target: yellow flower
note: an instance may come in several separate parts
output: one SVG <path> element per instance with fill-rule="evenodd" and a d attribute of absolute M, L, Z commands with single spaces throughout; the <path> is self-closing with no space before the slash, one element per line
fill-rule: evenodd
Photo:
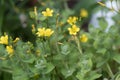
<path fill-rule="evenodd" d="M 0 39 L 0 44 L 3 44 L 8 45 L 8 35 L 4 35 L 6 36 L 1 36 Z"/>
<path fill-rule="evenodd" d="M 15 43 L 19 41 L 20 39 L 17 37 L 13 42 Z"/>
<path fill-rule="evenodd" d="M 14 52 L 14 50 L 12 46 L 6 46 L 6 50 L 10 56 L 12 56 Z"/>
<path fill-rule="evenodd" d="M 47 17 L 52 16 L 53 16 L 52 12 L 53 14 L 53 10 L 49 8 L 46 8 L 46 11 L 42 11 L 43 16 Z"/>
<path fill-rule="evenodd" d="M 36 34 L 39 36 L 37 37 L 47 36 L 45 37 L 49 37 L 55 32 L 53 30 L 49 29 L 42 28 L 38 28 L 38 32 Z"/>
<path fill-rule="evenodd" d="M 81 9 L 80 12 L 80 16 L 83 17 L 88 17 L 88 13 L 86 9 Z"/>
<path fill-rule="evenodd" d="M 88 41 L 88 37 L 84 34 L 80 37 L 80 41 L 85 43 L 86 42 Z"/>
<path fill-rule="evenodd" d="M 104 7 L 107 6 L 105 4 L 101 2 L 97 2 L 98 4 Z"/>
<path fill-rule="evenodd" d="M 49 37 L 55 32 L 50 29 L 46 29 L 45 31 L 45 35 L 43 35 Z"/>
<path fill-rule="evenodd" d="M 38 32 L 35 34 L 39 35 L 37 36 L 40 37 L 44 36 L 45 30 L 45 28 L 38 28 Z"/>
<path fill-rule="evenodd" d="M 76 35 L 77 33 L 77 32 L 81 29 L 76 26 L 76 25 L 72 25 L 72 28 L 68 28 L 70 36 L 71 35 Z"/>
<path fill-rule="evenodd" d="M 67 21 L 70 25 L 72 25 L 76 23 L 78 19 L 77 17 L 73 16 L 74 17 L 69 17 Z"/>

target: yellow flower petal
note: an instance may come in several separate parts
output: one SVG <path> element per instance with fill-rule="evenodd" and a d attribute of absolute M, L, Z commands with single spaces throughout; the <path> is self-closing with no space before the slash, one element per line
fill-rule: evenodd
<path fill-rule="evenodd" d="M 71 35 L 76 35 L 77 33 L 78 31 L 79 33 L 80 27 L 79 29 L 76 25 L 72 25 L 72 28 L 68 28 L 70 36 Z"/>
<path fill-rule="evenodd" d="M 49 8 L 46 8 L 46 11 L 42 11 L 43 16 L 48 17 L 53 16 L 53 10 Z"/>
<path fill-rule="evenodd" d="M 49 37 L 55 32 L 50 29 L 46 29 L 45 32 L 45 36 Z"/>
<path fill-rule="evenodd" d="M 12 56 L 14 52 L 14 50 L 12 46 L 6 46 L 6 50 L 10 56 Z"/>
<path fill-rule="evenodd" d="M 15 43 L 19 41 L 20 39 L 17 37 L 13 42 Z"/>
<path fill-rule="evenodd" d="M 69 17 L 67 21 L 70 25 L 72 25 L 76 23 L 78 19 L 77 17 L 73 16 L 74 17 Z"/>
<path fill-rule="evenodd" d="M 38 37 L 44 36 L 45 28 L 38 28 L 38 32 L 36 33 Z"/>
<path fill-rule="evenodd" d="M 54 33 L 54 31 L 50 29 L 40 28 L 38 28 L 38 32 L 36 33 L 38 36 L 39 37 L 43 36 L 44 38 L 44 36 L 49 37 Z"/>

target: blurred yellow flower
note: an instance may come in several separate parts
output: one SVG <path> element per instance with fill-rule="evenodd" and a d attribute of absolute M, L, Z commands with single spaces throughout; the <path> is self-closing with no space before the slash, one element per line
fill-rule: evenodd
<path fill-rule="evenodd" d="M 3 44 L 8 45 L 8 35 L 4 35 L 6 36 L 1 36 L 0 39 L 0 44 Z"/>
<path fill-rule="evenodd" d="M 53 10 L 49 8 L 46 8 L 46 11 L 42 11 L 43 16 L 48 17 L 53 16 Z"/>
<path fill-rule="evenodd" d="M 14 50 L 12 46 L 6 46 L 6 50 L 10 56 L 12 56 L 14 52 Z"/>
<path fill-rule="evenodd" d="M 6 58 L 2 57 L 0 57 L 0 60 L 6 60 Z"/>
<path fill-rule="evenodd" d="M 46 6 L 46 3 L 44 2 L 39 3 L 43 6 Z"/>
<path fill-rule="evenodd" d="M 37 57 L 38 55 L 39 57 L 41 53 L 40 50 L 36 50 Z"/>
<path fill-rule="evenodd" d="M 37 7 L 35 5 L 34 10 L 35 16 L 37 16 Z"/>
<path fill-rule="evenodd" d="M 85 9 L 81 9 L 80 12 L 80 17 L 88 17 L 88 11 Z"/>
<path fill-rule="evenodd" d="M 72 25 L 76 23 L 78 19 L 77 17 L 73 16 L 74 17 L 69 17 L 67 21 L 70 25 Z"/>
<path fill-rule="evenodd" d="M 55 32 L 50 29 L 46 29 L 45 32 L 44 36 L 50 37 L 50 36 Z"/>
<path fill-rule="evenodd" d="M 45 30 L 45 28 L 38 28 L 38 32 L 35 34 L 39 35 L 37 36 L 40 37 L 44 36 Z"/>
<path fill-rule="evenodd" d="M 76 25 L 72 25 L 72 28 L 68 28 L 70 36 L 71 35 L 76 35 L 77 33 L 77 32 L 81 29 L 76 26 Z"/>
<path fill-rule="evenodd" d="M 36 25 L 32 24 L 32 32 L 33 34 L 36 30 L 35 31 L 35 26 Z"/>
<path fill-rule="evenodd" d="M 15 43 L 19 41 L 20 39 L 17 37 L 13 42 Z"/>
<path fill-rule="evenodd" d="M 80 41 L 85 43 L 86 42 L 88 41 L 88 37 L 84 34 L 80 37 Z"/>
<path fill-rule="evenodd" d="M 36 33 L 38 36 L 39 37 L 44 36 L 49 37 L 55 32 L 53 30 L 49 29 L 42 28 L 38 28 L 38 32 Z"/>
<path fill-rule="evenodd" d="M 58 24 L 61 28 L 64 24 L 63 22 L 58 22 Z"/>

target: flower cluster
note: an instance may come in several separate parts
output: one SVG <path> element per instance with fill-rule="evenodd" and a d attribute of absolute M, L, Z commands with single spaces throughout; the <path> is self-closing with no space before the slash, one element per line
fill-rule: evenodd
<path fill-rule="evenodd" d="M 43 28 L 38 28 L 38 32 L 36 33 L 38 37 L 50 37 L 54 32 L 54 31 L 48 28 L 47 29 Z"/>
<path fill-rule="evenodd" d="M 80 29 L 76 24 L 76 23 L 78 19 L 78 18 L 74 16 L 75 17 L 69 17 L 67 21 L 72 27 L 70 28 L 69 26 L 68 30 L 70 35 L 76 36 L 77 34 L 80 30 Z M 87 42 L 88 39 L 86 35 L 84 34 L 80 37 L 80 41 L 83 42 Z M 87 17 L 88 15 L 87 11 L 84 9 L 82 9 L 81 12 L 81 17 Z"/>
<path fill-rule="evenodd" d="M 76 35 L 79 30 L 81 30 L 76 26 L 75 22 L 76 23 L 78 19 L 76 16 L 72 16 L 74 17 L 69 17 L 67 21 L 71 26 L 72 24 L 72 27 L 67 29 L 69 30 L 69 33 L 71 35 Z"/>
<path fill-rule="evenodd" d="M 8 52 L 9 56 L 12 56 L 14 52 L 13 46 L 11 45 L 9 45 L 8 37 L 9 36 L 5 34 L 5 35 L 0 37 L 0 44 L 2 44 L 6 45 L 6 51 Z M 19 39 L 20 38 L 16 38 L 13 42 L 14 43 L 16 43 Z"/>
<path fill-rule="evenodd" d="M 71 25 L 72 26 L 68 28 L 69 34 L 73 36 L 76 36 L 77 34 L 80 30 L 81 29 L 77 26 L 76 22 L 77 24 L 78 19 L 79 18 L 75 16 L 71 16 L 67 19 L 67 23 Z M 35 25 L 32 25 L 32 32 L 34 32 L 32 33 L 36 32 L 36 34 L 38 37 L 50 37 L 54 32 L 52 29 L 43 27 L 42 28 L 38 28 L 37 31 L 37 32 L 35 30 Z M 46 8 L 46 10 L 41 12 L 44 17 L 52 17 L 53 16 L 53 12 L 54 12 L 52 9 L 48 8 Z M 86 9 L 81 9 L 80 12 L 80 17 L 88 17 L 88 13 Z M 81 36 L 80 39 L 81 42 L 87 42 L 88 39 L 86 35 L 85 34 Z M 34 12 L 36 15 L 37 17 L 37 9 L 35 6 L 34 11 Z"/>

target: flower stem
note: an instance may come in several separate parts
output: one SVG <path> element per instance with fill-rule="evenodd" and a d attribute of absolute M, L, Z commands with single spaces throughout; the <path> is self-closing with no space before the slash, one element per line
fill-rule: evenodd
<path fill-rule="evenodd" d="M 78 48 L 80 54 L 82 55 L 83 53 L 81 48 L 79 39 L 75 36 L 75 40 Z"/>
<path fill-rule="evenodd" d="M 48 18 L 46 19 L 47 27 L 48 29 L 49 27 Z"/>

